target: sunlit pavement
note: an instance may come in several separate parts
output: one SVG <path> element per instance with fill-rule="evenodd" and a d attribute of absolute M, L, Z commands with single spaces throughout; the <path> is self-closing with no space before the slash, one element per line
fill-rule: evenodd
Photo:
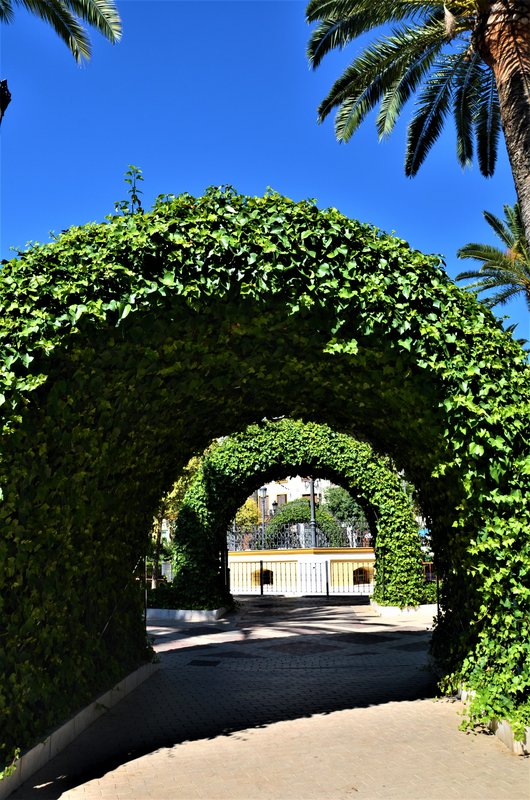
<path fill-rule="evenodd" d="M 458 730 L 462 704 L 452 700 L 436 700 L 436 685 L 427 654 L 432 618 L 423 612 L 402 618 L 378 618 L 368 605 L 352 605 L 335 600 L 255 598 L 241 601 L 237 612 L 215 623 L 151 623 L 148 631 L 163 662 L 160 671 L 96 722 L 67 749 L 11 796 L 13 800 L 99 798 L 116 800 L 297 800 L 361 798 L 459 800 L 528 800 L 530 796 L 530 760 L 512 755 L 495 737 L 483 733 L 466 735 Z"/>

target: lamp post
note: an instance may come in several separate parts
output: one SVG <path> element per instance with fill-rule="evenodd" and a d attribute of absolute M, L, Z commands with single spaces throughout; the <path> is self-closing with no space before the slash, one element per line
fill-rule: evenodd
<path fill-rule="evenodd" d="M 311 540 L 311 544 L 312 548 L 316 548 L 317 544 L 316 541 L 316 519 L 315 500 L 314 496 L 315 488 L 315 483 L 312 477 L 309 480 L 310 502 L 310 522 Z"/>
<path fill-rule="evenodd" d="M 261 526 L 262 549 L 265 549 L 265 508 L 267 492 L 267 486 L 263 486 L 259 488 L 258 493 L 261 500 L 261 515 L 262 513 Z"/>

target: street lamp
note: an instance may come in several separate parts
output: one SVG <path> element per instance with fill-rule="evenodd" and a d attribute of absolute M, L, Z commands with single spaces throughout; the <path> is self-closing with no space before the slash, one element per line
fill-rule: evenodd
<path fill-rule="evenodd" d="M 312 548 L 316 548 L 316 520 L 315 499 L 314 495 L 315 489 L 315 483 L 312 477 L 309 479 L 310 503 L 310 524 L 311 538 Z"/>
<path fill-rule="evenodd" d="M 310 524 L 309 522 L 310 529 L 311 547 L 316 549 L 317 543 L 317 525 L 316 520 L 315 497 L 315 485 L 317 482 L 311 477 L 303 479 L 305 487 L 309 489 L 310 517 Z"/>
<path fill-rule="evenodd" d="M 263 486 L 258 489 L 258 494 L 261 500 L 261 514 L 262 512 L 261 527 L 262 549 L 264 549 L 265 541 L 265 512 L 267 492 L 267 486 Z"/>

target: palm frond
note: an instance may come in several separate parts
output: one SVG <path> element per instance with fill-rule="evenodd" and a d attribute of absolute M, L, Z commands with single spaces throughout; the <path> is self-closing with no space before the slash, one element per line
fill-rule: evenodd
<path fill-rule="evenodd" d="M 356 0 L 310 0 L 306 7 L 306 18 L 308 22 L 312 22 L 318 19 L 322 19 L 331 16 L 346 16 L 354 13 L 359 4 Z"/>
<path fill-rule="evenodd" d="M 405 163 L 405 175 L 414 177 L 432 146 L 440 135 L 449 107 L 452 96 L 455 75 L 461 65 L 464 54 L 456 55 L 450 55 L 442 56 L 437 66 L 437 71 L 432 74 L 419 95 L 417 108 L 408 129 Z"/>
<path fill-rule="evenodd" d="M 61 0 L 47 0 L 43 2 L 39 0 L 15 0 L 20 4 L 24 5 L 29 11 L 50 25 L 56 33 L 67 45 L 78 63 L 84 58 L 90 59 L 91 49 L 88 35 L 78 20 Z"/>
<path fill-rule="evenodd" d="M 528 293 L 530 296 L 530 265 L 516 259 L 508 261 L 510 262 L 499 271 L 501 279 L 502 278 L 508 283 L 512 283 L 522 286 Z"/>
<path fill-rule="evenodd" d="M 348 17 L 345 19 L 325 18 L 313 32 L 309 41 L 307 49 L 307 55 L 309 62 L 313 69 L 317 68 L 326 54 L 335 49 L 341 49 L 356 38 L 357 34 L 356 19 Z"/>
<path fill-rule="evenodd" d="M 96 29 L 112 42 L 118 41 L 121 35 L 121 24 L 117 9 L 113 0 L 14 0 L 18 3 L 50 25 L 61 39 L 65 42 L 76 60 L 80 62 L 83 58 L 89 59 L 91 54 L 90 42 L 86 31 L 81 22 L 85 22 Z"/>
<path fill-rule="evenodd" d="M 477 295 L 486 291 L 496 292 L 484 301 L 488 306 L 503 305 L 518 294 L 523 293 L 530 310 L 530 261 L 527 244 L 522 231 L 522 222 L 519 204 L 504 206 L 505 219 L 501 220 L 490 212 L 484 212 L 485 219 L 503 243 L 505 250 L 492 245 L 477 243 L 469 243 L 458 250 L 457 256 L 463 259 L 470 258 L 483 263 L 478 269 L 464 271 L 457 275 L 456 280 L 472 280 L 464 288 L 472 291 Z"/>
<path fill-rule="evenodd" d="M 479 274 L 479 270 L 470 270 L 461 272 L 457 275 L 455 280 L 459 281 L 462 280 L 473 280 L 477 279 L 477 275 Z M 468 286 L 463 288 L 469 288 Z"/>
<path fill-rule="evenodd" d="M 480 56 L 476 53 L 464 57 L 455 74 L 455 83 L 453 108 L 456 130 L 457 152 L 457 158 L 461 166 L 465 167 L 471 164 L 473 157 L 474 120 L 477 112 L 480 83 Z"/>
<path fill-rule="evenodd" d="M 11 0 L 0 0 L 0 22 L 4 23 L 8 23 L 12 22 L 14 17 L 14 13 L 12 4 Z"/>
<path fill-rule="evenodd" d="M 493 71 L 481 64 L 481 84 L 479 92 L 478 107 L 475 122 L 475 129 L 477 144 L 477 152 L 480 171 L 486 177 L 490 177 L 494 173 L 498 149 L 498 143 L 501 127 L 500 111 L 497 88 Z"/>
<path fill-rule="evenodd" d="M 489 307 L 492 307 L 496 305 L 504 305 L 506 304 L 515 297 L 525 291 L 523 287 L 513 286 L 514 287 L 509 287 L 497 292 L 487 299 Z"/>
<path fill-rule="evenodd" d="M 511 248 L 514 242 L 514 238 L 509 226 L 499 218 L 490 212 L 484 210 L 483 215 L 486 221 L 501 240 L 507 248 Z"/>
<path fill-rule="evenodd" d="M 373 82 L 361 93 L 342 101 L 340 108 L 335 117 L 335 133 L 337 140 L 344 142 L 348 142 L 353 134 L 368 114 L 377 104 L 383 95 L 384 89 L 384 85 L 383 80 L 379 79 Z"/>
<path fill-rule="evenodd" d="M 519 203 L 516 202 L 513 206 L 506 204 L 503 208 L 505 216 L 505 220 L 502 220 L 490 212 L 486 211 L 483 212 L 484 217 L 487 222 L 504 244 L 511 255 L 512 259 L 516 258 L 523 263 L 530 264 L 530 253 L 524 230 L 521 212 Z"/>
<path fill-rule="evenodd" d="M 114 0 L 63 0 L 75 15 L 99 32 L 112 43 L 116 43 L 121 39 L 122 29 L 120 17 Z"/>
<path fill-rule="evenodd" d="M 457 159 L 464 168 L 471 163 L 476 151 L 481 171 L 484 175 L 492 175 L 495 166 L 500 128 L 499 102 L 493 73 L 471 43 L 482 1 L 445 4 L 437 0 L 310 0 L 306 12 L 308 21 L 318 23 L 309 43 L 308 56 L 313 67 L 317 67 L 328 52 L 343 47 L 376 28 L 395 24 L 397 28 L 372 42 L 361 52 L 333 85 L 318 109 L 320 122 L 333 110 L 338 110 L 335 122 L 336 137 L 347 142 L 367 115 L 379 104 L 376 122 L 379 138 L 388 135 L 393 129 L 405 105 L 413 95 L 418 95 L 418 103 L 409 126 L 404 173 L 414 176 L 441 132 L 449 111 L 455 118 Z M 448 17 L 452 23 L 448 31 Z"/>
<path fill-rule="evenodd" d="M 342 75 L 336 80 L 327 96 L 319 106 L 319 118 L 321 122 L 338 105 L 347 100 L 351 101 L 360 96 L 369 89 L 371 84 L 382 84 L 382 78 L 384 74 L 388 74 L 388 69 L 398 71 L 395 65 L 396 58 L 400 56 L 398 50 L 386 36 L 374 42 L 361 53 L 357 57 L 346 69 Z"/>
<path fill-rule="evenodd" d="M 513 265 L 513 260 L 507 255 L 506 251 L 492 245 L 477 243 L 472 242 L 465 245 L 457 251 L 457 257 L 461 259 L 467 259 L 471 258 L 481 262 L 485 265 L 491 265 L 495 267 L 505 269 Z"/>
<path fill-rule="evenodd" d="M 497 275 L 484 275 L 463 287 L 465 289 L 472 292 L 477 296 L 484 292 L 494 291 L 495 293 L 482 301 L 490 308 L 496 305 L 503 305 L 519 294 L 524 293 L 527 298 L 530 296 L 524 286 L 516 283 L 507 284 Z M 476 278 L 471 271 L 470 273 L 461 273 L 456 280 L 467 280 Z M 502 287 L 500 291 L 495 291 L 500 287 Z"/>
<path fill-rule="evenodd" d="M 527 273 L 518 273 L 508 268 L 498 268 L 494 265 L 484 265 L 480 270 L 471 270 L 461 273 L 457 276 L 457 280 L 470 280 L 474 282 L 465 286 L 466 289 L 480 287 L 479 291 L 487 289 L 500 289 L 512 293 L 524 292 L 526 296 L 530 298 L 530 275 Z"/>
<path fill-rule="evenodd" d="M 434 0 L 430 2 L 426 0 L 379 0 L 375 2 L 371 0 L 310 0 L 306 8 L 306 19 L 308 23 L 326 19 L 344 19 L 348 17 L 358 17 L 359 30 L 356 36 L 390 22 L 395 22 L 407 19 L 414 19 L 430 13 L 436 7 L 443 10 L 444 4 L 443 0 Z"/>
<path fill-rule="evenodd" d="M 319 118 L 321 122 L 337 105 L 346 104 L 339 114 L 344 123 L 337 119 L 336 128 L 338 138 L 346 141 L 358 125 L 352 126 L 350 122 L 353 109 L 362 108 L 359 123 L 366 116 L 387 90 L 402 79 L 410 67 L 418 66 L 420 71 L 422 58 L 432 59 L 432 50 L 438 51 L 443 45 L 443 29 L 440 22 L 429 20 L 425 25 L 413 28 L 406 27 L 393 31 L 392 36 L 379 39 L 366 48 L 347 68 L 339 79 L 335 82 L 326 98 L 322 102 L 319 108 Z"/>
<path fill-rule="evenodd" d="M 530 249 L 526 237 L 522 217 L 520 204 L 517 201 L 513 206 L 506 204 L 503 209 L 505 214 L 507 228 L 509 229 L 512 238 L 509 246 L 513 253 L 524 263 L 530 264 Z"/>
<path fill-rule="evenodd" d="M 513 336 L 517 327 L 518 323 L 513 323 L 505 327 L 506 332 L 512 334 L 512 337 Z M 521 345 L 524 348 L 525 345 L 528 344 L 528 340 L 523 338 L 518 338 L 514 340 Z"/>
<path fill-rule="evenodd" d="M 439 19 L 443 19 L 443 3 L 408 2 L 398 3 L 393 0 L 386 0 L 376 3 L 310 3 L 306 11 L 308 22 L 321 21 L 311 35 L 307 49 L 307 56 L 312 67 L 316 69 L 326 54 L 335 49 L 341 49 L 364 33 L 385 24 L 407 20 L 407 27 L 422 27 L 413 25 L 418 18 L 422 23 L 431 18 L 435 13 Z M 313 5 L 335 6 L 327 13 L 309 13 Z M 337 6 L 354 6 L 350 11 L 341 11 Z"/>
<path fill-rule="evenodd" d="M 325 55 L 334 49 L 341 49 L 364 33 L 389 22 L 398 22 L 407 18 L 411 24 L 417 18 L 426 18 L 432 15 L 432 7 L 437 3 L 415 2 L 397 3 L 393 0 L 383 0 L 383 2 L 311 2 L 306 9 L 307 22 L 321 21 L 318 27 L 313 31 L 308 44 L 307 53 L 311 65 L 314 69 L 320 64 Z M 444 4 L 439 3 L 441 10 Z"/>
<path fill-rule="evenodd" d="M 376 127 L 380 139 L 391 134 L 405 105 L 421 83 L 431 67 L 439 51 L 439 47 L 433 46 L 430 51 L 423 54 L 421 59 L 414 63 L 403 73 L 399 75 L 396 79 L 384 92 L 376 119 Z"/>
<path fill-rule="evenodd" d="M 442 22 L 434 19 L 429 21 L 422 28 L 407 29 L 405 36 L 399 37 L 399 32 L 395 32 L 396 36 L 400 38 L 403 43 L 402 50 L 403 58 L 397 77 L 385 90 L 376 120 L 376 125 L 380 139 L 391 133 L 404 106 L 425 78 L 444 44 Z M 405 43 L 408 38 L 407 47 Z"/>
<path fill-rule="evenodd" d="M 524 235 L 524 231 L 519 201 L 513 205 L 505 204 L 503 208 L 509 229 L 511 230 L 515 238 L 517 239 Z"/>

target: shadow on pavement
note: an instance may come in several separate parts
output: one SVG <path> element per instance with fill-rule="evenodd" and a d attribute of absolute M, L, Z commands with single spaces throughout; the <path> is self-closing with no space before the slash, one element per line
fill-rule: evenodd
<path fill-rule="evenodd" d="M 428 665 L 429 632 L 425 629 L 411 630 L 374 619 L 355 618 L 350 604 L 342 610 L 321 604 L 264 602 L 241 604 L 236 612 L 220 622 L 176 627 L 160 622 L 155 639 L 160 646 L 162 667 L 153 677 L 107 713 L 12 796 L 14 800 L 57 800 L 69 789 L 102 776 L 125 763 L 160 748 L 168 748 L 185 741 L 231 735 L 248 728 L 258 728 L 282 721 L 385 703 L 430 698 L 436 696 L 436 678 Z"/>

